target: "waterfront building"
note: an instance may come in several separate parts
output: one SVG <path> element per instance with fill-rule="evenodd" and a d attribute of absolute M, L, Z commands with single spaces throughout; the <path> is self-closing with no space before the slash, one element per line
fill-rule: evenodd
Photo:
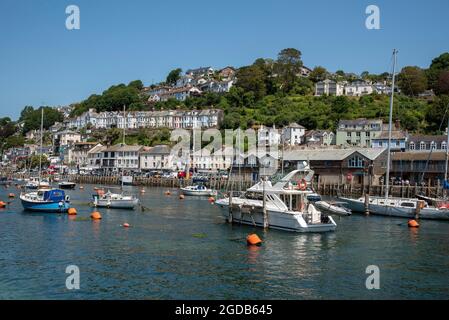
<path fill-rule="evenodd" d="M 316 179 L 319 179 L 320 183 L 335 184 L 351 183 L 360 185 L 379 184 L 380 180 L 386 172 L 387 149 L 350 148 L 346 149 L 325 148 L 319 149 L 306 149 L 286 150 L 283 157 L 284 167 L 289 168 L 295 168 L 300 165 L 302 165 L 304 161 L 309 162 L 311 168 L 315 171 Z"/>
<path fill-rule="evenodd" d="M 102 160 L 104 152 L 107 148 L 107 146 L 104 146 L 100 144 L 98 144 L 91 149 L 87 151 L 87 168 L 92 169 L 101 169 L 102 165 Z"/>
<path fill-rule="evenodd" d="M 400 182 L 402 181 L 406 181 L 412 185 L 424 183 L 428 185 L 430 180 L 431 185 L 443 184 L 445 171 L 446 159 L 446 151 L 440 149 L 431 151 L 427 150 L 418 151 L 414 150 L 403 152 L 396 152 L 392 154 L 392 164 L 390 173 L 390 177 L 396 181 Z"/>
<path fill-rule="evenodd" d="M 370 119 L 360 118 L 362 119 L 348 120 L 340 120 L 337 128 L 336 137 L 336 144 L 346 146 L 371 147 L 372 139 L 380 138 L 382 131 L 383 127 L 382 125 L 383 123 L 381 119 Z"/>
<path fill-rule="evenodd" d="M 406 150 L 413 152 L 422 152 L 429 153 L 430 150 L 435 151 L 445 151 L 447 148 L 447 139 L 448 139 L 447 135 L 410 135 L 406 144 Z"/>
<path fill-rule="evenodd" d="M 175 169 L 172 160 L 174 159 L 171 155 L 171 150 L 169 146 L 165 145 L 159 145 L 152 147 L 143 147 L 139 154 L 140 168 L 142 171 L 155 170 L 171 170 Z"/>
<path fill-rule="evenodd" d="M 279 130 L 273 125 L 273 127 L 272 128 L 261 125 L 258 131 L 257 132 L 257 141 L 258 145 L 263 146 L 268 146 L 279 145 L 281 141 L 281 135 Z"/>
<path fill-rule="evenodd" d="M 124 170 L 139 170 L 139 153 L 143 146 L 135 145 L 130 145 L 118 144 L 107 148 L 103 150 L 102 161 L 102 168 L 106 171 L 112 171 L 114 172 Z"/>
<path fill-rule="evenodd" d="M 101 146 L 102 145 L 96 142 L 79 142 L 74 144 L 69 148 L 68 153 L 67 163 L 69 164 L 73 164 L 80 167 L 84 167 L 88 165 L 89 164 L 88 157 L 88 152 L 92 149 L 97 146 Z"/>

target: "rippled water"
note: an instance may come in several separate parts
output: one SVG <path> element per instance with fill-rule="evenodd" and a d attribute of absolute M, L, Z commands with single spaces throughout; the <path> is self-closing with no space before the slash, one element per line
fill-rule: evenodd
<path fill-rule="evenodd" d="M 68 191 L 79 213 L 76 220 L 66 215 L 24 213 L 17 197 L 6 209 L 0 209 L 0 298 L 7 299 L 28 298 L 37 299 L 278 299 L 364 299 L 449 298 L 449 223 L 422 221 L 420 229 L 408 229 L 403 219 L 356 215 L 336 220 L 338 227 L 336 232 L 327 234 L 298 234 L 271 230 L 264 232 L 260 228 L 255 231 L 265 240 L 262 247 L 248 248 L 244 239 L 247 234 L 254 231 L 252 227 L 227 224 L 221 216 L 219 208 L 202 199 L 188 197 L 179 201 L 175 189 L 170 197 L 164 195 L 165 189 L 147 188 L 142 200 L 148 211 L 99 210 L 104 218 L 98 222 L 87 220 L 92 209 L 87 205 L 92 193 L 92 186 L 86 186 L 84 190 Z M 66 276 L 65 270 L 68 265 L 78 265 L 81 275 L 81 290 L 70 291 L 65 288 Z M 365 268 L 369 265 L 377 265 L 380 269 L 380 290 L 367 290 Z M 0 189 L 0 200 L 7 200 L 6 195 L 10 192 L 20 193 L 13 186 L 8 189 Z M 132 227 L 127 229 L 120 226 L 127 221 Z"/>

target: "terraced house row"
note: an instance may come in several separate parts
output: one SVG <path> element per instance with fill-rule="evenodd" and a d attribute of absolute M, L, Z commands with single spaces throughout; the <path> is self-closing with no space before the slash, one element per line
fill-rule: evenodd
<path fill-rule="evenodd" d="M 168 128 L 173 129 L 210 128 L 214 128 L 219 127 L 223 119 L 223 111 L 218 109 L 192 110 L 184 111 L 174 110 L 152 111 L 133 111 L 124 113 L 122 112 L 102 112 L 98 113 L 92 109 L 77 117 L 66 120 L 66 127 L 72 129 L 80 129 L 89 125 L 93 128 L 98 129 L 121 128 L 135 129 L 142 128 Z"/>

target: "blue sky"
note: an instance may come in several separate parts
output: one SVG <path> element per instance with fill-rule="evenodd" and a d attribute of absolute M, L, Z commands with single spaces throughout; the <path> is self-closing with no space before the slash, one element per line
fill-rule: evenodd
<path fill-rule="evenodd" d="M 239 66 L 249 64 L 259 57 L 274 58 L 281 49 L 289 46 L 302 50 L 304 64 L 310 67 L 321 65 L 334 72 L 339 69 L 359 73 L 365 70 L 376 73 L 390 70 L 392 48 L 399 48 L 398 66 L 413 65 L 427 67 L 433 58 L 449 50 L 449 0 L 410 1 L 400 0 L 346 0 L 338 1 L 272 0 L 183 1 L 117 0 L 0 0 L 0 116 L 9 116 L 15 119 L 25 105 L 63 105 L 83 100 L 93 93 L 100 93 L 110 85 L 140 79 L 147 85 L 164 79 L 169 70 L 180 66 L 183 70 L 193 67 L 204 66 L 223 67 L 228 65 Z M 69 31 L 65 27 L 65 8 L 72 3 L 78 5 L 81 12 L 81 29 Z M 381 30 L 369 30 L 365 28 L 365 8 L 372 3 L 380 7 Z"/>

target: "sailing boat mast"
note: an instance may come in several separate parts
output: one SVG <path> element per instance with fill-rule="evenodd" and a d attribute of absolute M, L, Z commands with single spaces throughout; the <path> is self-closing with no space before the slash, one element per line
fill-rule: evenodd
<path fill-rule="evenodd" d="M 445 167 L 444 184 L 446 184 L 448 176 L 448 170 L 449 152 L 449 116 L 448 118 L 448 124 L 446 132 L 447 136 L 446 151 Z M 443 189 L 444 189 L 445 199 L 447 196 L 447 191 L 444 187 Z"/>
<path fill-rule="evenodd" d="M 391 150 L 392 128 L 392 120 L 393 106 L 394 98 L 395 80 L 395 76 L 397 57 L 397 51 L 395 48 L 393 51 L 393 64 L 392 81 L 391 94 L 390 101 L 389 122 L 388 148 L 387 155 L 387 162 L 386 179 L 385 198 L 387 199 L 389 195 L 389 190 L 390 168 Z"/>
<path fill-rule="evenodd" d="M 43 121 L 44 113 L 44 109 L 42 106 L 41 111 L 41 117 L 40 136 L 40 146 L 39 165 L 39 170 L 38 179 L 38 183 L 40 183 L 41 179 L 42 160 L 43 148 Z"/>
<path fill-rule="evenodd" d="M 125 145 L 125 141 L 126 127 L 126 117 L 125 104 L 123 107 L 123 117 L 124 121 L 123 126 L 123 145 Z"/>

